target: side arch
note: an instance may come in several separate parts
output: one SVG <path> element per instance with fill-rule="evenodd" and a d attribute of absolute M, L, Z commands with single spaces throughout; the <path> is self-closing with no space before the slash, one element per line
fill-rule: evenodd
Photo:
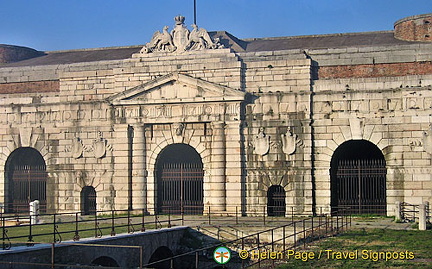
<path fill-rule="evenodd" d="M 94 187 L 90 186 L 86 186 L 84 187 L 83 187 L 80 194 L 81 198 L 81 214 L 84 215 L 95 215 L 97 210 L 96 198 L 97 196 L 96 190 Z"/>
<path fill-rule="evenodd" d="M 345 213 L 366 214 L 377 214 L 386 215 L 386 162 L 382 151 L 374 144 L 366 140 L 350 140 L 341 144 L 334 152 L 331 159 L 330 168 L 331 200 L 331 204 L 332 212 L 343 210 L 349 210 Z"/>
<path fill-rule="evenodd" d="M 36 149 L 29 147 L 20 147 L 11 152 L 6 161 L 4 169 L 5 199 L 5 212 L 11 212 L 28 211 L 28 206 L 31 201 L 39 200 L 41 211 L 45 211 L 47 206 L 47 181 L 48 177 L 46 169 L 46 163 L 41 153 Z"/>
<path fill-rule="evenodd" d="M 286 197 L 286 193 L 284 188 L 280 185 L 273 185 L 268 188 L 267 193 L 267 212 L 268 216 L 285 216 L 286 210 L 286 203 L 285 201 Z"/>

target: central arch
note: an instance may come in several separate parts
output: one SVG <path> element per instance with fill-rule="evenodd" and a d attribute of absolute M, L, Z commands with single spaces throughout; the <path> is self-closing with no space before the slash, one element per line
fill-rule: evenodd
<path fill-rule="evenodd" d="M 350 208 L 346 213 L 365 214 L 375 214 L 386 215 L 386 164 L 385 159 L 380 149 L 374 144 L 366 140 L 351 140 L 345 142 L 338 147 L 332 156 L 330 172 L 331 178 L 331 200 L 332 212 L 338 211 L 342 208 Z"/>
<path fill-rule="evenodd" d="M 157 195 L 157 213 L 174 213 L 203 214 L 203 182 L 204 172 L 202 159 L 200 155 L 194 148 L 189 145 L 181 143 L 172 144 L 164 148 L 159 155 L 156 161 Z"/>
<path fill-rule="evenodd" d="M 39 200 L 41 212 L 46 210 L 47 200 L 46 198 L 47 180 L 46 164 L 44 159 L 40 152 L 33 148 L 29 147 L 22 147 L 14 150 L 9 156 L 5 164 L 5 185 L 6 203 L 5 212 L 18 212 L 23 211 L 27 212 L 31 201 Z"/>

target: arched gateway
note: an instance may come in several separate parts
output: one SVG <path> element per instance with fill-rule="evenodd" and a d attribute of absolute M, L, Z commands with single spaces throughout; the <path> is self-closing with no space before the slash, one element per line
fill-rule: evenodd
<path fill-rule="evenodd" d="M 386 163 L 383 155 L 377 146 L 370 142 L 365 140 L 351 140 L 344 143 L 337 148 L 332 157 L 330 170 L 331 180 L 331 201 L 332 211 L 337 211 L 343 208 L 350 208 L 346 213 L 365 214 L 386 214 Z"/>
<path fill-rule="evenodd" d="M 36 149 L 29 147 L 22 147 L 13 151 L 8 158 L 5 165 L 5 192 L 7 196 L 5 200 L 6 204 L 5 208 L 6 212 L 16 212 L 23 211 L 28 212 L 29 208 L 29 202 L 36 200 L 39 200 L 41 209 L 43 212 L 46 208 L 46 196 L 47 174 L 45 161 L 40 153 Z"/>
<path fill-rule="evenodd" d="M 203 214 L 203 177 L 204 175 L 202 159 L 198 152 L 192 147 L 186 144 L 179 143 L 170 145 L 163 149 L 159 155 L 156 162 L 157 194 L 157 213 L 174 213 L 199 214 Z"/>

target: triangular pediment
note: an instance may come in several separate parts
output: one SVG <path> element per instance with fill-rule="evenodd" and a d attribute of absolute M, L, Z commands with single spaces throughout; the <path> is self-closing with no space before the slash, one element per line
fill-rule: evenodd
<path fill-rule="evenodd" d="M 225 86 L 193 77 L 183 74 L 175 72 L 155 79 L 110 97 L 108 101 L 115 105 L 130 104 L 160 104 L 193 102 L 191 103 L 204 102 L 243 101 L 245 97 L 245 92 Z"/>

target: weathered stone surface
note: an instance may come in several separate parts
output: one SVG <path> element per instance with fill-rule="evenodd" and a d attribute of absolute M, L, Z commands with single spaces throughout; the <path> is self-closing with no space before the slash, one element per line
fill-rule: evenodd
<path fill-rule="evenodd" d="M 46 202 L 50 211 L 82 210 L 82 189 L 87 186 L 95 187 L 97 210 L 144 208 L 151 213 L 156 212 L 160 197 L 160 177 L 157 166 L 161 152 L 174 144 L 186 144 L 194 148 L 202 161 L 203 172 L 202 183 L 204 212 L 210 210 L 220 213 L 233 213 L 240 207 L 244 214 L 258 215 L 269 211 L 272 186 L 282 189 L 278 203 L 287 213 L 292 210 L 299 214 L 328 213 L 333 209 L 335 193 L 332 168 L 336 154 L 343 144 L 352 141 L 368 141 L 374 144 L 385 160 L 387 213 L 392 214 L 396 200 L 412 203 L 432 202 L 430 132 L 432 101 L 432 43 L 415 43 L 391 39 L 388 32 L 369 34 L 375 38 L 369 45 L 358 35 L 304 37 L 301 43 L 312 40 L 345 45 L 326 48 L 293 48 L 293 44 L 282 46 L 282 42 L 301 42 L 295 38 L 265 39 L 242 41 L 231 38 L 243 51 L 213 46 L 218 42 L 198 34 L 201 30 L 196 26 L 193 40 L 180 21 L 171 35 L 173 44 L 181 52 L 159 51 L 159 42 L 151 48 L 154 53 L 138 53 L 139 47 L 106 50 L 127 57 L 103 56 L 103 50 L 70 51 L 70 55 L 85 57 L 79 62 L 53 62 L 62 52 L 37 61 L 45 65 L 20 66 L 21 62 L 0 66 L 0 201 L 7 204 L 12 194 L 10 188 L 9 161 L 15 150 L 30 147 L 36 149 L 44 159 L 48 173 Z M 160 50 L 173 50 L 168 42 Z"/>

